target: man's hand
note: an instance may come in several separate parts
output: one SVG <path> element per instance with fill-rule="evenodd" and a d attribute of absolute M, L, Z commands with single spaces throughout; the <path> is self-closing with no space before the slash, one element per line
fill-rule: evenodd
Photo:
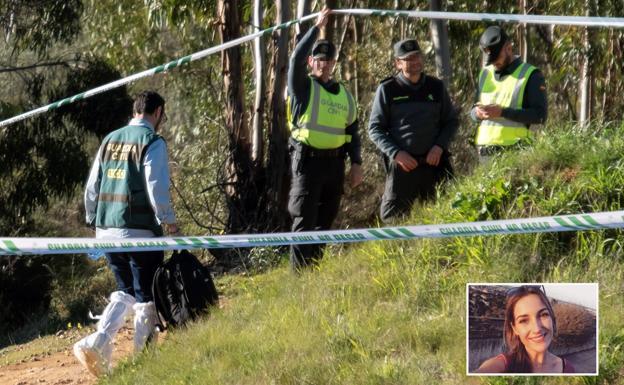
<path fill-rule="evenodd" d="M 395 156 L 394 160 L 404 172 L 409 172 L 418 167 L 418 163 L 408 152 L 401 150 Z"/>
<path fill-rule="evenodd" d="M 325 6 L 322 10 L 317 18 L 315 26 L 319 28 L 319 29 L 324 27 L 328 22 L 329 16 L 331 14 L 332 10 L 329 8 Z"/>
<path fill-rule="evenodd" d="M 174 224 L 166 224 L 166 233 L 169 235 L 180 235 L 179 229 L 177 225 L 178 224 L 172 223 Z"/>
<path fill-rule="evenodd" d="M 356 163 L 352 163 L 349 171 L 348 176 L 350 184 L 351 187 L 354 188 L 361 184 L 363 180 L 363 173 L 361 165 Z"/>
<path fill-rule="evenodd" d="M 443 149 L 439 146 L 438 145 L 434 145 L 429 151 L 426 157 L 426 163 L 429 165 L 434 166 L 438 166 L 440 162 L 441 157 L 443 153 Z"/>
<path fill-rule="evenodd" d="M 495 104 L 488 105 L 479 105 L 475 106 L 475 114 L 479 119 L 484 120 L 497 118 L 502 116 L 502 106 Z"/>

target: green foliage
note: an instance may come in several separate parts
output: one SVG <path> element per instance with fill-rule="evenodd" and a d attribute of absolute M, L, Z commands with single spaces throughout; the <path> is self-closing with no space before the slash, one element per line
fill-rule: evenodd
<path fill-rule="evenodd" d="M 100 138 L 114 130 L 127 124 L 132 115 L 132 99 L 128 94 L 126 87 L 119 87 L 105 93 L 96 95 L 81 101 L 64 106 L 53 112 L 54 124 L 61 126 L 66 118 L 71 124 L 82 129 L 85 133 L 90 132 L 94 133 Z M 62 86 L 52 92 L 49 100 L 59 100 L 70 95 L 76 95 L 87 90 L 119 79 L 122 75 L 108 63 L 100 58 L 91 57 L 80 67 L 70 70 L 66 80 Z"/>
<path fill-rule="evenodd" d="M 83 4 L 81 0 L 66 0 L 62 1 L 52 0 L 25 0 L 20 1 L 2 0 L 0 4 L 0 25 L 6 41 L 11 43 L 16 51 L 32 50 L 40 57 L 45 56 L 49 48 L 55 43 L 63 43 L 67 44 L 72 43 L 81 30 L 81 17 L 83 10 Z"/>
<path fill-rule="evenodd" d="M 0 232 L 3 236 L 58 235 L 75 236 L 80 232 L 76 224 L 84 221 L 84 214 L 58 218 L 51 214 L 59 206 L 68 205 L 86 178 L 92 146 L 88 133 L 93 132 L 101 136 L 125 123 L 130 114 L 130 100 L 124 87 L 108 93 L 3 128 L 0 133 Z M 2 66 L 12 68 L 1 75 L 11 86 L 1 90 L 4 101 L 0 105 L 0 117 L 4 119 L 56 99 L 75 94 L 119 78 L 120 74 L 100 59 L 91 56 L 82 62 L 79 54 L 72 55 L 81 66 L 74 67 L 60 59 L 52 64 L 41 63 L 42 57 L 58 55 L 58 43 L 74 42 L 81 26 L 82 1 L 10 1 L 2 15 L 9 15 L 10 25 L 4 24 L 9 32 L 3 52 L 9 52 Z M 85 320 L 89 309 L 101 302 L 113 286 L 111 280 L 89 280 L 96 270 L 85 257 L 48 256 L 0 257 L 0 307 L 6 310 L 0 314 L 0 344 L 11 343 L 56 330 L 67 319 Z M 0 16 L 0 24 L 7 21 Z"/>

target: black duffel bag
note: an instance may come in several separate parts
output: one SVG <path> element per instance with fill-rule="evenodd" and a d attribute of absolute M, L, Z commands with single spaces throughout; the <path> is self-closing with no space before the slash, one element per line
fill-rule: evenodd
<path fill-rule="evenodd" d="M 153 296 L 159 319 L 157 327 L 162 331 L 170 327 L 176 327 L 184 325 L 188 321 L 208 312 L 210 307 L 218 304 L 218 294 L 209 269 L 205 266 L 192 254 L 187 250 L 175 250 L 169 259 L 163 262 L 158 268 L 155 274 L 152 288 Z"/>

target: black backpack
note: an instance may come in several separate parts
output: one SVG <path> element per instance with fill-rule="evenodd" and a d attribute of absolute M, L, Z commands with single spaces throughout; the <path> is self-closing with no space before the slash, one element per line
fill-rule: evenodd
<path fill-rule="evenodd" d="M 156 326 L 162 331 L 169 327 L 175 327 L 183 325 L 188 321 L 194 319 L 198 316 L 207 313 L 210 306 L 218 305 L 218 294 L 209 269 L 205 266 L 192 254 L 187 250 L 174 251 L 171 257 L 160 265 L 156 271 L 153 282 L 152 290 L 159 321 Z"/>

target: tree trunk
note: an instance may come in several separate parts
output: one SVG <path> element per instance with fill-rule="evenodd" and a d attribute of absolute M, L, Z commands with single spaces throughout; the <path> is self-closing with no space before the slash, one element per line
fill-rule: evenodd
<path fill-rule="evenodd" d="M 353 64 L 352 62 L 353 68 L 354 81 L 353 83 L 354 97 L 358 105 L 360 101 L 359 94 L 360 94 L 359 89 L 359 82 L 358 59 L 358 47 L 360 47 L 360 33 L 358 33 L 358 24 L 357 19 L 355 16 L 352 20 L 353 35 L 354 49 Z"/>
<path fill-rule="evenodd" d="M 583 33 L 583 40 L 584 52 L 582 62 L 580 77 L 580 83 L 579 114 L 578 112 L 579 120 L 579 124 L 584 127 L 587 123 L 589 118 L 588 110 L 589 90 L 589 65 L 590 65 L 588 52 L 589 44 L 589 32 L 586 26 Z"/>
<path fill-rule="evenodd" d="M 452 74 L 447 26 L 447 22 L 443 20 L 432 20 L 430 23 L 430 27 L 435 53 L 437 76 L 442 79 L 447 89 L 451 83 L 451 78 Z M 441 0 L 430 0 L 430 11 L 442 11 Z"/>
<path fill-rule="evenodd" d="M 311 14 L 311 4 L 310 0 L 298 0 L 297 5 L 297 11 L 296 18 L 299 19 L 306 15 Z M 296 39 L 303 37 L 310 27 L 310 21 L 303 23 L 298 23 L 296 26 Z"/>
<path fill-rule="evenodd" d="M 336 29 L 336 25 L 339 19 L 337 15 L 331 14 L 329 18 L 328 22 L 324 29 L 321 32 L 321 38 L 334 42 L 335 33 Z M 325 3 L 328 8 L 333 9 L 338 9 L 338 0 L 326 0 Z"/>
<path fill-rule="evenodd" d="M 583 35 L 583 54 L 580 78 L 580 84 L 579 89 L 580 95 L 579 100 L 579 124 L 584 127 L 588 124 L 591 117 L 591 99 L 590 95 L 591 89 L 591 46 L 590 41 L 591 37 L 589 28 L 585 27 Z M 593 14 L 594 4 L 593 0 L 585 0 L 586 17 Z"/>
<path fill-rule="evenodd" d="M 270 91 L 270 100 L 271 122 L 269 138 L 269 149 L 267 169 L 267 202 L 265 206 L 269 216 L 271 230 L 286 230 L 289 221 L 286 207 L 287 203 L 289 182 L 287 143 L 288 134 L 286 122 L 285 101 L 286 79 L 288 67 L 288 51 L 289 29 L 281 29 L 273 33 L 274 46 L 272 76 L 272 83 Z M 280 24 L 290 19 L 290 4 L 288 0 L 276 0 L 276 24 Z"/>
<path fill-rule="evenodd" d="M 520 53 L 523 61 L 526 62 L 528 61 L 529 44 L 528 33 L 529 28 L 526 23 L 521 23 L 519 31 L 520 33 Z M 519 0 L 519 6 L 525 16 L 528 12 L 528 0 Z"/>
<path fill-rule="evenodd" d="M 251 160 L 251 137 L 245 117 L 244 102 L 244 91 L 242 67 L 240 48 L 237 46 L 222 52 L 222 73 L 224 81 L 224 90 L 225 98 L 224 102 L 225 122 L 229 138 L 229 153 L 224 178 L 225 186 L 225 195 L 229 213 L 227 227 L 229 233 L 238 233 L 248 230 L 249 224 L 254 222 L 249 219 L 248 211 L 253 209 L 252 201 L 257 200 L 253 186 L 253 164 Z M 233 40 L 240 36 L 240 15 L 241 7 L 238 0 L 218 0 L 218 13 L 220 17 L 219 31 L 222 43 Z"/>
<path fill-rule="evenodd" d="M 265 56 L 264 37 L 260 36 L 254 40 L 255 77 L 256 93 L 255 97 L 254 112 L 252 134 L 252 159 L 258 166 L 262 164 L 263 156 L 263 128 L 265 97 L 264 65 L 265 61 L 264 56 Z M 262 0 L 254 0 L 254 32 L 262 30 L 263 18 L 263 4 Z"/>

